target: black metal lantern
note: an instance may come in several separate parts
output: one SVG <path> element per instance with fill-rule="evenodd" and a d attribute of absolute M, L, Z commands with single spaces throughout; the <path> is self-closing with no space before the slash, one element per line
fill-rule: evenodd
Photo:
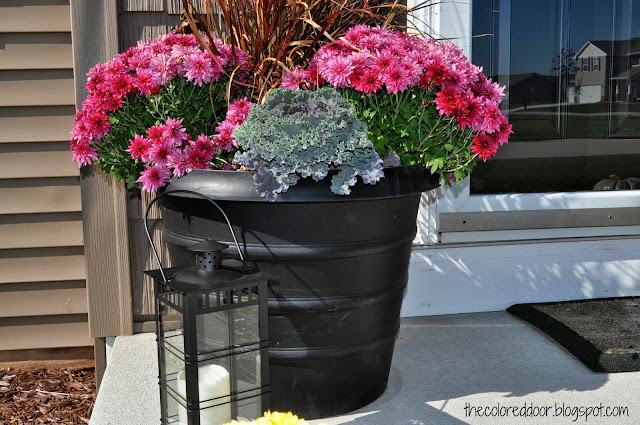
<path fill-rule="evenodd" d="M 267 300 L 267 279 L 263 273 L 247 267 L 237 246 L 242 261 L 222 260 L 222 251 L 229 246 L 209 239 L 189 247 L 195 254 L 196 264 L 185 269 L 172 268 L 144 272 L 154 278 L 162 424 L 201 425 L 220 425 L 234 420 L 250 420 L 261 416 L 269 407 Z M 155 255 L 160 264 L 157 252 L 148 232 L 145 213 L 145 228 Z M 212 200 L 194 192 L 189 192 L 208 200 L 220 209 Z M 172 193 L 168 192 L 157 197 L 149 206 L 163 196 Z"/>

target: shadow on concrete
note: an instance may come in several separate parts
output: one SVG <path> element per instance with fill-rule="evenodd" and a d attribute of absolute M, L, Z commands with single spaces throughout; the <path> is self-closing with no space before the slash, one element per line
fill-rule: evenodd
<path fill-rule="evenodd" d="M 608 375 L 594 373 L 544 334 L 504 312 L 479 314 L 409 318 L 404 319 L 396 347 L 387 391 L 376 401 L 355 412 L 336 418 L 310 422 L 314 424 L 387 425 L 465 424 L 464 403 L 457 401 L 455 416 L 444 411 L 452 400 L 484 393 L 484 399 L 505 405 L 510 403 L 508 398 L 525 396 L 537 393 L 554 393 L 562 390 L 577 391 L 591 391 L 602 387 L 608 381 Z M 526 397 L 527 403 L 535 402 L 537 396 Z M 512 405 L 523 405 L 522 399 L 514 400 Z"/>

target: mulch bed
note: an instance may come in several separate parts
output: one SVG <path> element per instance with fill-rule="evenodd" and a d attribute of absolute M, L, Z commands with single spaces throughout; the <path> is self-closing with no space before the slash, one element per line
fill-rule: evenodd
<path fill-rule="evenodd" d="M 0 423 L 9 425 L 34 424 L 88 424 L 96 397 L 95 368 L 69 369 L 54 369 L 44 368 L 33 370 L 18 370 L 11 368 L 0 369 Z"/>
<path fill-rule="evenodd" d="M 535 304 L 519 304 L 506 309 L 510 313 L 534 325 L 554 339 L 592 370 L 598 372 L 623 372 L 640 371 L 640 297 L 611 298 Z"/>

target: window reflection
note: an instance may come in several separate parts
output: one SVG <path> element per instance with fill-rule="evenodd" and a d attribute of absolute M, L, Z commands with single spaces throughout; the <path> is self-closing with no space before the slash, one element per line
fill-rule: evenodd
<path fill-rule="evenodd" d="M 473 0 L 473 34 L 491 34 L 473 39 L 472 62 L 484 67 L 486 74 L 508 88 L 502 107 L 515 129 L 511 141 L 501 149 L 493 160 L 478 164 L 472 175 L 471 189 L 473 193 L 495 193 L 591 190 L 596 182 L 609 176 L 640 177 L 640 102 L 638 91 L 640 76 L 640 0 L 538 0 Z"/>

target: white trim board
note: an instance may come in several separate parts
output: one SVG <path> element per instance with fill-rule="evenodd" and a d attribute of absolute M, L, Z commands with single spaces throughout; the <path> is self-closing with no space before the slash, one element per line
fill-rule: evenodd
<path fill-rule="evenodd" d="M 636 236 L 640 235 L 640 226 L 610 226 L 608 227 L 555 228 L 553 229 L 532 229 L 485 231 L 457 232 L 444 232 L 440 234 L 440 240 L 443 244 L 460 243 L 483 243 L 499 241 L 506 241 L 545 240 L 550 242 L 554 239 L 579 238 L 610 237 L 617 237 Z"/>
<path fill-rule="evenodd" d="M 406 290 L 401 313 L 401 317 L 423 316 L 504 310 L 515 303 L 558 301 L 607 297 L 630 296 L 640 296 L 640 238 L 609 240 L 498 244 L 489 246 L 442 246 L 415 247 L 411 255 L 408 286 Z"/>

